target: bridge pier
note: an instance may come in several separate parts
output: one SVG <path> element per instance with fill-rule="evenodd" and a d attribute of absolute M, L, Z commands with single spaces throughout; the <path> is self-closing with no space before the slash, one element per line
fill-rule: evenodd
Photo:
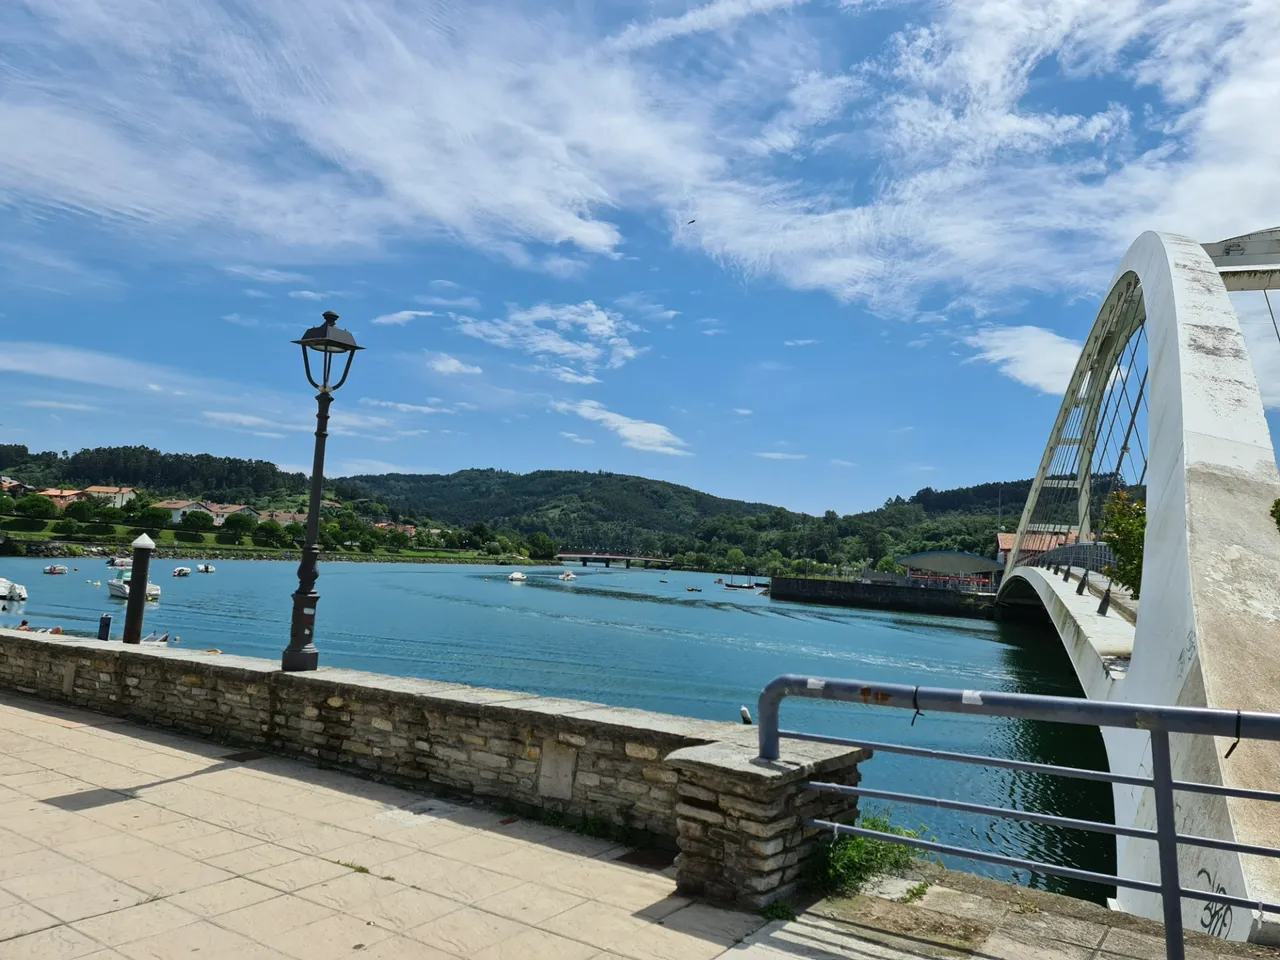
<path fill-rule="evenodd" d="M 625 561 L 625 565 L 627 569 L 631 569 L 632 561 L 629 559 Z"/>

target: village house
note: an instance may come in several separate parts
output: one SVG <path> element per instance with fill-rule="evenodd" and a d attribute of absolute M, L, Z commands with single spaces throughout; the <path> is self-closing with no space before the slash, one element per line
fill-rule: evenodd
<path fill-rule="evenodd" d="M 244 514 L 252 517 L 255 521 L 259 519 L 259 513 L 249 506 L 237 504 L 222 504 L 209 502 L 205 505 L 214 517 L 214 526 L 222 526 L 228 516 L 235 514 Z"/>
<path fill-rule="evenodd" d="M 0 494 L 7 495 L 16 501 L 29 494 L 34 492 L 34 488 L 15 479 L 5 476 L 0 476 Z"/>
<path fill-rule="evenodd" d="M 136 497 L 134 488 L 115 486 L 105 486 L 95 485 L 84 488 L 83 494 L 102 498 L 108 501 L 107 505 L 118 508 L 122 508 Z"/>
<path fill-rule="evenodd" d="M 153 507 L 168 510 L 171 514 L 171 523 L 176 524 L 180 523 L 187 514 L 193 512 L 201 512 L 212 515 L 212 511 L 203 503 L 198 501 L 173 499 L 161 501 L 152 505 Z"/>
<path fill-rule="evenodd" d="M 83 498 L 83 491 L 71 489 L 49 488 L 38 491 L 38 495 L 52 500 L 59 509 L 64 509 L 71 503 Z"/>
<path fill-rule="evenodd" d="M 411 538 L 416 537 L 416 527 L 412 524 L 403 524 L 386 521 L 373 524 L 377 528 L 389 531 L 394 530 L 402 532 Z"/>
<path fill-rule="evenodd" d="M 1075 544 L 1077 537 L 1077 533 L 1054 533 L 1032 532 L 1026 534 L 1021 545 L 1020 554 L 1021 562 L 1025 564 L 1032 561 L 1042 553 L 1060 547 Z M 1016 534 L 1011 532 L 998 532 L 997 537 L 996 561 L 1008 564 L 1009 554 L 1013 548 Z"/>
<path fill-rule="evenodd" d="M 274 521 L 282 526 L 286 526 L 291 523 L 296 523 L 305 525 L 307 521 L 307 514 L 282 511 L 265 511 L 260 516 L 261 522 Z"/>

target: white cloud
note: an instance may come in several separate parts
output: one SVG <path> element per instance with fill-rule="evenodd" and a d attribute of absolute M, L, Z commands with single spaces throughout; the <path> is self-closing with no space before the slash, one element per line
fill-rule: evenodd
<path fill-rule="evenodd" d="M 404 325 L 416 318 L 434 316 L 434 311 L 403 310 L 394 313 L 381 315 L 374 318 L 371 322 L 376 325 Z"/>
<path fill-rule="evenodd" d="M 743 416 L 749 416 L 753 414 L 753 410 L 746 408 L 734 408 L 732 412 L 738 415 Z"/>
<path fill-rule="evenodd" d="M 414 469 L 375 459 L 358 458 L 345 461 L 342 466 L 345 473 L 352 476 L 375 475 L 393 473 L 412 473 Z"/>
<path fill-rule="evenodd" d="M 595 441 L 591 439 L 583 437 L 575 433 L 566 431 L 560 431 L 560 435 L 565 438 L 570 440 L 575 443 L 585 445 L 590 445 L 595 443 Z"/>
<path fill-rule="evenodd" d="M 857 463 L 843 459 L 833 458 L 830 462 L 831 464 L 839 467 L 848 468 L 856 467 Z"/>
<path fill-rule="evenodd" d="M 1060 395 L 1067 387 L 1079 357 L 1081 344 L 1040 327 L 1024 325 L 1007 327 L 988 326 L 962 339 L 965 344 L 978 350 L 973 359 L 994 363 L 1003 375 L 1048 394 Z"/>
<path fill-rule="evenodd" d="M 22 407 L 74 411 L 83 411 L 87 412 L 99 409 L 87 404 L 44 400 L 30 400 L 21 402 Z"/>
<path fill-rule="evenodd" d="M 640 316 L 646 320 L 661 322 L 670 320 L 680 315 L 680 311 L 669 308 L 651 298 L 647 293 L 634 292 L 618 297 L 615 301 L 619 306 Z"/>
<path fill-rule="evenodd" d="M 509 307 L 506 317 L 484 320 L 458 315 L 454 318 L 461 332 L 499 347 L 516 350 L 545 361 L 540 366 L 559 379 L 569 382 L 596 382 L 595 373 L 599 368 L 619 368 L 644 351 L 632 344 L 627 335 L 640 329 L 617 312 L 606 310 L 589 300 L 578 304 L 539 304 L 526 309 Z"/>
<path fill-rule="evenodd" d="M 525 5 L 419 7 L 357 0 L 231 4 L 30 0 L 0 5 L 0 36 L 7 37 L 0 192 L 12 222 L 48 220 L 49 211 L 165 248 L 263 249 L 294 262 L 375 248 L 390 238 L 448 238 L 533 270 L 574 271 L 589 256 L 615 257 L 635 221 L 668 222 L 677 246 L 699 250 L 736 271 L 900 313 L 941 286 L 948 300 L 986 310 L 1015 290 L 1096 293 L 1130 238 L 1149 226 L 1215 239 L 1247 230 L 1261 211 L 1280 209 L 1280 129 L 1272 116 L 1280 94 L 1280 46 L 1274 42 L 1274 4 L 1209 0 L 949 0 L 913 7 L 909 24 L 887 37 L 869 17 L 842 31 L 789 0 L 718 0 L 628 27 L 603 40 L 595 11 L 567 4 L 555 17 Z M 263 283 L 301 283 L 301 273 L 235 265 L 230 272 Z M 679 56 L 660 57 L 650 47 L 680 40 Z M 833 162 L 801 164 L 823 150 Z"/>
<path fill-rule="evenodd" d="M 276 432 L 283 430 L 303 432 L 313 428 L 305 424 L 290 424 L 256 415 L 247 414 L 231 411 L 205 411 L 202 416 L 213 425 L 225 428 L 239 428 L 265 430 Z"/>
<path fill-rule="evenodd" d="M 816 344 L 820 342 L 820 341 L 813 339 L 797 339 L 793 340 L 787 340 L 783 341 L 783 345 L 787 347 L 802 347 Z"/>
<path fill-rule="evenodd" d="M 581 385 L 587 385 L 601 383 L 600 379 L 592 375 L 580 373 L 569 367 L 551 364 L 534 365 L 526 368 L 531 371 L 548 375 L 562 382 Z"/>
<path fill-rule="evenodd" d="M 480 375 L 483 371 L 481 367 L 467 364 L 449 354 L 441 353 L 429 361 L 429 368 L 440 375 Z"/>
<path fill-rule="evenodd" d="M 435 279 L 429 282 L 431 286 L 442 289 L 457 289 L 460 285 L 456 282 L 445 279 Z"/>
<path fill-rule="evenodd" d="M 243 316 L 238 313 L 229 313 L 221 317 L 222 320 L 231 324 L 250 328 L 259 326 L 259 322 L 257 319 Z"/>
<path fill-rule="evenodd" d="M 784 461 L 795 461 L 807 459 L 807 455 L 790 453 L 769 451 L 770 452 L 758 452 L 754 454 L 756 457 L 773 460 Z"/>
<path fill-rule="evenodd" d="M 118 390 L 182 393 L 176 388 L 179 383 L 191 384 L 193 378 L 183 373 L 112 354 L 72 347 L 34 342 L 6 341 L 0 351 L 0 371 L 108 387 Z"/>
<path fill-rule="evenodd" d="M 1268 310 L 1266 300 L 1261 292 L 1235 293 L 1232 297 L 1265 407 L 1269 409 L 1280 409 L 1280 335 L 1273 324 L 1272 313 Z M 1280 297 L 1273 291 L 1270 298 L 1276 321 L 1280 321 Z"/>
<path fill-rule="evenodd" d="M 447 308 L 477 310 L 481 309 L 481 303 L 479 299 L 473 296 L 448 297 L 435 295 L 423 295 L 413 298 L 420 303 Z"/>
<path fill-rule="evenodd" d="M 242 291 L 244 295 L 252 298 L 261 299 L 269 298 L 271 296 L 264 291 L 252 288 L 247 288 Z"/>
<path fill-rule="evenodd" d="M 302 289 L 304 290 L 297 290 L 289 291 L 288 296 L 297 299 L 302 299 L 310 301 L 321 301 L 332 298 L 339 297 L 344 297 L 348 295 L 345 291 L 316 291 Z"/>
<path fill-rule="evenodd" d="M 432 414 L 453 412 L 446 408 L 411 404 L 399 402 L 362 397 L 359 402 L 363 405 L 392 409 L 399 412 Z"/>
<path fill-rule="evenodd" d="M 759 14 L 792 7 L 803 0 L 712 0 L 712 2 L 694 8 L 680 15 L 659 18 L 644 24 L 632 24 L 608 42 L 609 47 L 622 51 L 642 49 L 682 37 L 710 31 L 719 31 L 732 26 L 739 20 Z"/>
<path fill-rule="evenodd" d="M 262 283 L 295 283 L 306 282 L 309 278 L 304 274 L 267 268 L 263 268 L 246 265 L 232 265 L 224 268 L 227 273 Z"/>
<path fill-rule="evenodd" d="M 723 328 L 712 328 L 699 331 L 705 336 L 717 336 L 726 334 L 728 332 Z"/>
<path fill-rule="evenodd" d="M 584 400 L 575 402 L 557 402 L 552 404 L 553 408 L 562 413 L 571 413 L 591 421 L 599 423 L 615 433 L 622 439 L 623 445 L 637 450 L 679 456 L 690 456 L 690 452 L 684 449 L 688 444 L 663 425 L 634 419 L 610 411 L 597 401 Z"/>

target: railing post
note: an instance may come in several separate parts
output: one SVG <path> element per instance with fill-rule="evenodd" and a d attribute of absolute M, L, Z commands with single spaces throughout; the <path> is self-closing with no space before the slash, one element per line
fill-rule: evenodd
<path fill-rule="evenodd" d="M 1169 734 L 1164 730 L 1152 730 L 1150 734 L 1157 835 L 1167 960 L 1185 960 L 1182 919 L 1181 892 Z"/>

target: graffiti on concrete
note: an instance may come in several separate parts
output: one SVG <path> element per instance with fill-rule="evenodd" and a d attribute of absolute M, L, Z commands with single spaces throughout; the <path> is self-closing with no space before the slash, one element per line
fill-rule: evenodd
<path fill-rule="evenodd" d="M 1200 926 L 1208 935 L 1218 938 L 1225 939 L 1229 937 L 1233 919 L 1231 905 L 1206 901 L 1200 917 Z M 1197 874 L 1197 879 L 1203 878 L 1207 883 L 1208 889 L 1219 894 L 1227 895 L 1226 888 L 1218 884 L 1212 874 L 1207 869 L 1201 868 Z"/>

